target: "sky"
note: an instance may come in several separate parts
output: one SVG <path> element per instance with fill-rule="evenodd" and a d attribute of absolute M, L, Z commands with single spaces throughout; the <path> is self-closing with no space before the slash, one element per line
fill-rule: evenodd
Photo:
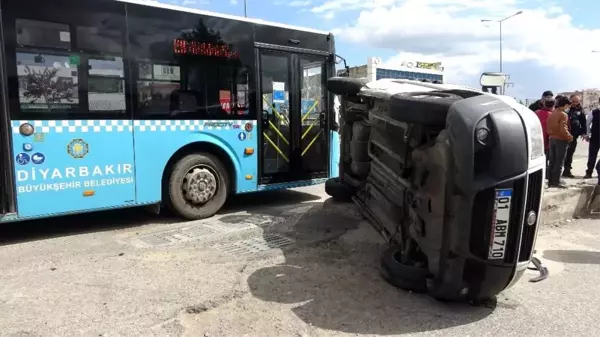
<path fill-rule="evenodd" d="M 500 24 L 496 22 L 481 22 L 482 19 L 498 21 L 521 10 L 522 13 L 502 22 L 503 72 L 509 74 L 513 85 L 507 89 L 506 94 L 520 98 L 538 98 L 545 89 L 557 92 L 579 90 L 586 88 L 600 88 L 600 1 L 595 0 L 350 0 L 246 0 L 248 16 L 261 19 L 329 31 L 336 37 L 336 52 L 347 60 L 350 66 L 365 64 L 369 56 L 381 57 L 384 67 L 396 67 L 404 60 L 429 62 L 441 61 L 444 67 L 444 82 L 478 87 L 480 73 L 487 71 L 500 71 Z M 158 0 L 165 3 L 235 15 L 244 16 L 244 0 Z"/>

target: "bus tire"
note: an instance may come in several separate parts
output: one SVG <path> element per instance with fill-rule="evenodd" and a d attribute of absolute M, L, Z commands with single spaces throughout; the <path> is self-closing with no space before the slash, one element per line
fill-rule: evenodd
<path fill-rule="evenodd" d="M 188 220 L 195 220 L 204 219 L 212 216 L 218 212 L 222 207 L 227 199 L 229 186 L 228 175 L 226 168 L 216 156 L 206 153 L 194 153 L 185 156 L 174 164 L 169 178 L 168 189 L 168 204 L 173 212 L 182 217 Z"/>
<path fill-rule="evenodd" d="M 330 196 L 336 201 L 350 201 L 355 194 L 355 189 L 351 186 L 345 183 L 341 182 L 339 178 L 330 178 L 325 183 L 325 192 Z"/>

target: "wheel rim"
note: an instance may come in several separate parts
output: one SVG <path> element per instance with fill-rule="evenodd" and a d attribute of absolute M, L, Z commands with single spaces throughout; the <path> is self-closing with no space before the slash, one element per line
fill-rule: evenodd
<path fill-rule="evenodd" d="M 190 168 L 185 175 L 181 186 L 183 195 L 186 201 L 193 206 L 200 206 L 207 203 L 209 201 L 216 195 L 219 187 L 219 181 L 218 176 L 212 168 L 204 165 L 200 165 Z"/>

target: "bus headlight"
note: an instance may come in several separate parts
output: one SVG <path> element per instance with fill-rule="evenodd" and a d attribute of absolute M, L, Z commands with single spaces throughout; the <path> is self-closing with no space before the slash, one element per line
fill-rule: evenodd
<path fill-rule="evenodd" d="M 528 139 L 530 146 L 530 160 L 534 160 L 543 156 L 544 154 L 544 141 L 543 132 L 540 121 L 536 115 L 530 110 L 524 107 L 521 111 L 521 115 L 523 119 L 527 129 Z"/>

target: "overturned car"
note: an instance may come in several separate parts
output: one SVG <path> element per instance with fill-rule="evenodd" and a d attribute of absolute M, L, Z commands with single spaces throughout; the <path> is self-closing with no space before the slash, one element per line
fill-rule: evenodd
<path fill-rule="evenodd" d="M 466 87 L 404 80 L 380 80 L 368 83 L 364 80 L 336 76 L 328 81 L 328 90 L 339 98 L 339 120 L 341 139 L 339 178 L 330 179 L 326 184 L 326 192 L 335 199 L 352 201 L 360 207 L 362 213 L 391 246 L 382 259 L 382 271 L 385 278 L 397 287 L 417 292 L 426 292 L 440 300 L 485 300 L 511 286 L 521 278 L 531 259 L 537 233 L 544 179 L 545 161 L 542 130 L 535 114 L 509 97 L 490 94 Z"/>

